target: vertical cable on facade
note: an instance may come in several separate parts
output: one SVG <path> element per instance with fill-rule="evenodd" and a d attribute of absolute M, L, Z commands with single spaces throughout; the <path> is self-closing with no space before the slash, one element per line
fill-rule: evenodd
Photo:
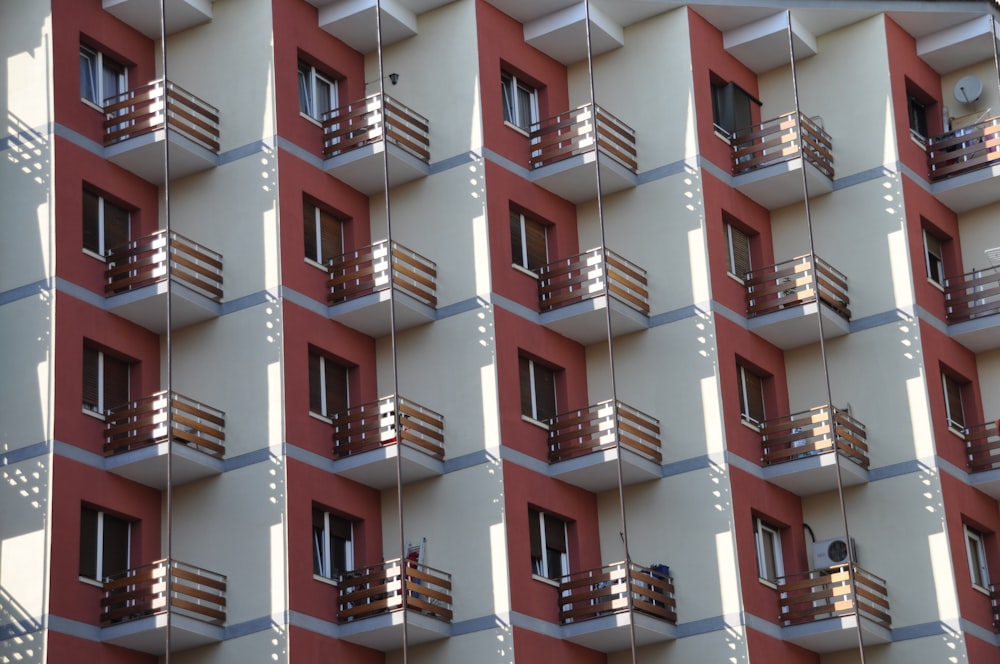
<path fill-rule="evenodd" d="M 797 64 L 795 55 L 791 11 L 786 9 L 787 31 L 795 117 L 799 133 L 799 149 L 800 169 L 804 200 L 804 209 L 809 245 L 809 254 L 812 265 L 813 288 L 816 299 L 819 345 L 830 424 L 838 498 L 845 540 L 848 542 L 848 562 L 850 587 L 854 605 L 860 664 L 865 664 L 865 656 L 860 608 L 856 577 L 855 561 L 848 527 L 848 522 L 841 468 L 841 454 L 839 449 L 837 427 L 824 334 L 824 326 L 818 270 L 807 173 L 807 163 L 801 125 L 802 113 L 800 103 L 797 74 Z"/>

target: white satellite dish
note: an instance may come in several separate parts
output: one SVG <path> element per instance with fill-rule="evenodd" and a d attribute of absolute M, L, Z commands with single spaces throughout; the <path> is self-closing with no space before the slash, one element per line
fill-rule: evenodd
<path fill-rule="evenodd" d="M 966 104 L 971 104 L 978 100 L 982 94 L 983 90 L 983 83 L 977 76 L 969 75 L 958 80 L 954 89 L 954 97 L 960 102 Z"/>

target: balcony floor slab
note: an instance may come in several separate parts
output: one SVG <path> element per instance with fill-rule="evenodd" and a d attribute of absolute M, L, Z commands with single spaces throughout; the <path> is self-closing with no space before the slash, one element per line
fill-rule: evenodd
<path fill-rule="evenodd" d="M 328 306 L 328 317 L 334 320 L 374 338 L 379 338 L 390 333 L 390 306 L 391 294 L 387 288 L 349 301 Z M 435 310 L 411 297 L 404 292 L 397 290 L 394 317 L 397 332 L 433 322 L 436 318 Z"/>
<path fill-rule="evenodd" d="M 151 39 L 158 41 L 161 37 L 160 18 L 160 0 L 103 0 L 103 9 Z M 166 0 L 164 8 L 166 16 L 166 34 L 170 35 L 211 21 L 213 17 L 212 8 L 212 0 Z"/>
<path fill-rule="evenodd" d="M 825 619 L 803 624 L 781 627 L 782 639 L 817 653 L 828 653 L 856 649 L 858 641 L 857 632 L 857 615 L 851 615 Z M 891 630 L 883 627 L 866 618 L 861 618 L 861 628 L 865 646 L 884 644 L 892 641 Z"/>
<path fill-rule="evenodd" d="M 838 457 L 831 452 L 821 454 L 810 454 L 802 458 L 764 467 L 763 472 L 764 479 L 799 496 L 805 496 L 837 490 L 837 470 L 835 466 Z M 840 470 L 842 486 L 847 487 L 863 484 L 869 482 L 869 470 L 843 457 Z"/>
<path fill-rule="evenodd" d="M 167 487 L 168 442 L 163 442 L 123 452 L 105 458 L 105 470 L 147 486 L 162 490 Z M 177 486 L 222 473 L 224 468 L 222 460 L 192 448 L 181 442 L 174 442 L 171 473 L 172 485 Z"/>
<path fill-rule="evenodd" d="M 130 291 L 118 294 L 106 299 L 105 310 L 159 334 L 165 333 L 167 328 L 166 300 L 168 289 L 165 280 Z M 171 316 L 173 329 L 179 329 L 221 316 L 221 308 L 219 304 L 198 294 L 178 282 L 174 282 L 169 289 L 170 293 Z"/>
<path fill-rule="evenodd" d="M 799 157 L 744 173 L 733 177 L 733 186 L 757 203 L 770 210 L 778 209 L 804 200 L 801 169 L 804 161 Z M 806 163 L 806 173 L 810 198 L 833 192 L 833 182 L 813 166 Z"/>
<path fill-rule="evenodd" d="M 595 452 L 572 459 L 554 463 L 549 466 L 549 476 L 595 493 L 606 491 L 618 487 L 617 461 L 619 453 L 617 448 Z M 661 478 L 662 474 L 660 465 L 635 453 L 627 448 L 621 448 L 622 470 L 622 482 L 627 486 Z"/>
<path fill-rule="evenodd" d="M 383 154 L 386 141 L 378 140 L 324 160 L 324 171 L 362 193 L 370 196 L 385 189 Z M 429 174 L 429 166 L 425 163 L 394 145 L 389 144 L 388 155 L 389 188 L 392 188 L 425 177 Z"/>
<path fill-rule="evenodd" d="M 788 350 L 819 342 L 819 328 L 818 315 L 823 315 L 823 331 L 825 340 L 847 335 L 850 331 L 850 323 L 827 306 L 819 306 L 815 301 L 793 306 L 749 319 L 748 329 L 783 350 Z"/>
<path fill-rule="evenodd" d="M 607 331 L 606 296 L 600 296 L 540 314 L 539 320 L 542 325 L 564 336 L 585 345 L 607 340 Z M 611 314 L 611 331 L 614 338 L 643 330 L 648 328 L 648 317 L 612 297 Z"/>
<path fill-rule="evenodd" d="M 1000 468 L 976 473 L 969 474 L 969 484 L 997 500 L 1000 500 Z"/>
<path fill-rule="evenodd" d="M 403 648 L 403 612 L 398 610 L 341 624 L 339 628 L 339 638 L 352 643 L 383 652 L 389 652 Z M 407 643 L 411 646 L 449 638 L 452 634 L 451 624 L 422 614 L 418 611 L 410 610 L 407 616 Z"/>
<path fill-rule="evenodd" d="M 167 614 L 161 613 L 156 615 L 140 618 L 101 628 L 101 641 L 129 649 L 156 655 L 164 655 L 166 650 Z M 224 627 L 206 623 L 174 612 L 170 619 L 170 633 L 171 651 L 183 651 L 223 641 Z"/>
<path fill-rule="evenodd" d="M 598 197 L 596 164 L 597 158 L 595 150 L 591 150 L 539 168 L 531 172 L 530 178 L 532 182 L 573 203 L 577 204 Z M 609 157 L 605 156 L 600 159 L 601 167 L 601 193 L 606 196 L 637 186 L 638 180 L 636 175 Z"/>
<path fill-rule="evenodd" d="M 168 132 L 161 130 L 134 137 L 104 148 L 104 157 L 110 161 L 155 185 L 160 186 L 166 181 L 164 166 L 164 151 L 163 142 Z M 217 156 L 212 152 L 174 131 L 170 131 L 170 180 L 176 180 L 215 167 L 218 162 Z"/>
<path fill-rule="evenodd" d="M 676 626 L 670 623 L 637 611 L 623 611 L 592 619 L 560 626 L 561 638 L 591 649 L 606 653 L 621 652 L 630 648 L 630 622 L 634 624 L 636 645 L 642 647 L 653 644 L 676 640 Z"/>
<path fill-rule="evenodd" d="M 393 443 L 369 451 L 335 460 L 332 469 L 334 473 L 370 487 L 380 490 L 397 486 L 397 457 L 400 453 L 400 445 Z M 406 484 L 442 475 L 444 471 L 443 462 L 411 448 L 404 444 L 402 448 L 401 468 L 402 482 Z"/>
<path fill-rule="evenodd" d="M 978 353 L 996 349 L 1000 349 L 1000 310 L 998 313 L 959 323 L 949 325 L 949 332 L 951 337 L 972 351 Z"/>

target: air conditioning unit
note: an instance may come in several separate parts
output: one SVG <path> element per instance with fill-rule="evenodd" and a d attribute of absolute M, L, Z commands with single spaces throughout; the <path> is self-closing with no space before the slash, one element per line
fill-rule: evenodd
<path fill-rule="evenodd" d="M 850 547 L 845 537 L 840 537 L 831 539 L 814 542 L 813 549 L 813 560 L 815 569 L 824 569 L 845 564 L 849 562 L 857 562 L 856 544 L 854 538 L 850 538 Z"/>

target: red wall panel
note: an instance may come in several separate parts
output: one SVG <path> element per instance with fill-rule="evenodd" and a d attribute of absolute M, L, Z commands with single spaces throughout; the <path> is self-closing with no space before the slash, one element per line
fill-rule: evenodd
<path fill-rule="evenodd" d="M 519 664 L 550 664 L 554 662 L 572 662 L 576 664 L 603 664 L 608 660 L 604 654 L 575 644 L 521 628 L 515 627 L 513 631 L 513 645 L 514 657 L 509 661 L 515 661 Z"/>

